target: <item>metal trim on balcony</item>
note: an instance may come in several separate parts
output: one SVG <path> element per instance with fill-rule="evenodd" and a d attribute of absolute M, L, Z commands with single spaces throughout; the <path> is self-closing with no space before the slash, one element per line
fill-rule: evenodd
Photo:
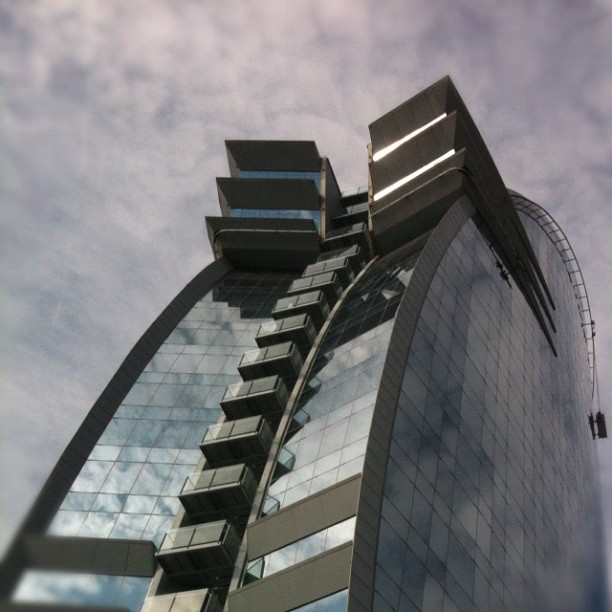
<path fill-rule="evenodd" d="M 321 157 L 314 141 L 253 140 L 226 140 L 225 142 L 229 165 L 232 176 L 238 176 L 239 170 L 320 172 L 321 162 Z"/>
<path fill-rule="evenodd" d="M 216 179 L 219 198 L 222 212 L 228 216 L 232 209 L 309 210 L 320 211 L 320 194 L 315 182 L 311 179 L 301 178 L 288 179 L 284 178 L 229 178 L 221 177 Z"/>

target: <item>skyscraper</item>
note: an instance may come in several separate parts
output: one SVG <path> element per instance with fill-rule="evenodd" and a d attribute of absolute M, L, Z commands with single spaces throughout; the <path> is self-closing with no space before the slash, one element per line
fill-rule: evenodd
<path fill-rule="evenodd" d="M 505 187 L 475 125 L 450 80 L 446 77 L 370 125 L 369 188 L 342 194 L 330 164 L 312 142 L 227 141 L 230 177 L 217 180 L 222 217 L 207 218 L 208 234 L 216 261 L 199 274 L 154 322 L 120 367 L 59 461 L 7 556 L 3 569 L 4 596 L 14 589 L 13 606 L 78 604 L 88 609 L 273 611 L 377 610 L 606 610 L 607 601 L 594 446 L 589 427 L 592 394 L 593 341 L 588 300 L 577 261 L 563 232 L 541 207 Z"/>

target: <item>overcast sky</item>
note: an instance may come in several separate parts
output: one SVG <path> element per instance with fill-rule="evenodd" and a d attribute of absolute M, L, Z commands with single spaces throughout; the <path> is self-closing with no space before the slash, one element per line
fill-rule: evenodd
<path fill-rule="evenodd" d="M 605 0 L 517 0 L 510 2 L 451 0 L 206 1 L 202 0 L 0 0 L 0 348 L 1 418 L 0 550 L 4 547 L 76 428 L 136 340 L 179 290 L 212 259 L 202 218 L 219 212 L 214 177 L 228 175 L 224 139 L 315 139 L 321 154 L 328 156 L 343 190 L 367 184 L 367 124 L 448 73 L 452 77 L 473 116 L 507 185 L 546 207 L 567 232 L 585 274 L 597 331 L 596 346 L 602 408 L 612 407 L 612 268 L 609 250 L 612 221 L 612 6 Z M 612 541 L 612 441 L 599 443 L 608 540 Z"/>

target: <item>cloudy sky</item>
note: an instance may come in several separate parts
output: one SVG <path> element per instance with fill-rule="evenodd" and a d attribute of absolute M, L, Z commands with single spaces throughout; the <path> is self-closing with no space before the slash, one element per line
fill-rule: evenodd
<path fill-rule="evenodd" d="M 602 408 L 612 407 L 612 269 L 608 252 L 612 222 L 612 5 L 606 0 L 528 0 L 509 2 L 466 0 L 328 0 L 318 1 L 245 0 L 0 0 L 0 385 L 0 549 L 4 547 L 67 442 L 132 345 L 175 294 L 211 259 L 203 222 L 204 214 L 218 214 L 215 177 L 227 175 L 224 139 L 315 139 L 321 153 L 330 158 L 343 190 L 367 184 L 367 124 L 447 73 L 451 75 L 478 125 L 507 185 L 545 206 L 567 232 L 586 276 L 597 333 L 596 346 Z M 612 441 L 599 443 L 605 511 L 612 543 Z"/>

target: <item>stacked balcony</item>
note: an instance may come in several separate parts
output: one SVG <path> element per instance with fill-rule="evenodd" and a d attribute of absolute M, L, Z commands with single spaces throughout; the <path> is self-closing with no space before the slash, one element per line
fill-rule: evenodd
<path fill-rule="evenodd" d="M 360 246 L 356 244 L 352 245 L 347 247 L 343 247 L 320 254 L 315 264 L 311 264 L 306 267 L 304 274 L 310 273 L 309 270 L 318 270 L 318 265 L 331 260 L 342 260 L 347 259 L 355 276 L 364 268 L 364 257 L 363 252 Z"/>
<path fill-rule="evenodd" d="M 241 269 L 303 269 L 303 275 L 292 282 L 285 297 L 278 299 L 272 311 L 273 320 L 262 324 L 255 338 L 258 348 L 245 352 L 237 368 L 243 381 L 229 386 L 220 402 L 226 421 L 209 427 L 200 446 L 205 459 L 204 468 L 188 477 L 179 496 L 186 513 L 180 528 L 169 531 L 157 555 L 159 563 L 178 588 L 198 590 L 149 598 L 146 612 L 172 612 L 184 609 L 213 611 L 219 610 L 219 601 L 205 587 L 213 589 L 223 603 L 243 535 L 276 431 L 286 410 L 288 401 L 318 334 L 345 289 L 352 283 L 371 253 L 367 224 L 368 210 L 361 197 L 332 220 L 325 240 L 321 241 L 312 221 L 278 218 L 245 218 L 244 211 L 265 211 L 278 208 L 281 217 L 294 208 L 317 212 L 319 194 L 312 181 L 262 178 L 241 178 L 241 172 L 249 169 L 249 148 L 233 142 L 231 150 L 232 179 L 219 180 L 220 198 L 224 217 L 207 219 L 211 242 L 217 256 L 223 255 Z M 273 480 L 292 470 L 296 457 L 282 448 L 271 476 Z M 308 415 L 301 413 L 288 421 L 285 435 L 290 437 L 308 421 Z M 288 257 L 279 259 L 278 254 L 286 242 L 297 241 Z M 276 152 L 276 146 L 260 142 L 255 148 Z M 171 584 L 165 584 L 163 592 L 173 589 Z M 276 509 L 270 506 L 263 509 L 264 513 Z M 311 172 L 320 166 L 313 161 Z M 272 193 L 276 198 L 273 203 L 268 196 Z"/>
<path fill-rule="evenodd" d="M 283 412 L 289 396 L 286 385 L 278 375 L 229 385 L 221 402 L 221 406 L 227 418 L 231 420 L 244 418 L 257 415 L 264 415 L 270 422 L 277 423 Z"/>
<path fill-rule="evenodd" d="M 272 315 L 274 319 L 280 319 L 300 314 L 307 314 L 318 332 L 329 315 L 330 310 L 323 291 L 319 290 L 317 291 L 311 291 L 297 295 L 285 297 L 277 300 L 276 304 L 272 311 Z"/>
<path fill-rule="evenodd" d="M 343 288 L 338 275 L 334 270 L 321 273 L 302 277 L 293 281 L 290 286 L 287 292 L 288 296 L 292 296 L 309 292 L 313 290 L 318 290 L 322 291 L 329 307 L 333 307 L 341 295 Z"/>
<path fill-rule="evenodd" d="M 276 375 L 281 377 L 287 388 L 293 387 L 303 363 L 302 357 L 298 348 L 293 342 L 285 342 L 246 352 L 241 361 L 238 368 L 240 374 L 245 382 L 259 378 Z"/>
<path fill-rule="evenodd" d="M 305 359 L 311 348 L 316 337 L 317 332 L 312 321 L 307 314 L 299 314 L 278 320 L 267 322 L 262 324 L 259 329 L 255 339 L 257 344 L 260 348 L 268 347 L 288 341 L 292 342 L 298 349 L 302 358 Z"/>
<path fill-rule="evenodd" d="M 336 228 L 344 227 L 357 224 L 358 223 L 367 223 L 369 216 L 369 206 L 368 202 L 345 206 L 345 214 L 334 217 L 333 221 Z"/>
<path fill-rule="evenodd" d="M 237 463 L 244 462 L 250 465 L 252 470 L 256 466 L 265 462 L 273 439 L 273 432 L 269 424 L 263 416 L 255 416 L 234 421 L 229 421 L 209 427 L 200 446 L 208 465 L 215 467 L 221 467 Z"/>
<path fill-rule="evenodd" d="M 202 521 L 218 520 L 224 518 L 236 521 L 239 515 L 243 516 L 248 514 L 257 486 L 257 482 L 250 468 L 245 463 L 223 467 L 204 470 L 193 474 L 187 478 L 179 497 L 185 509 L 192 518 Z"/>
<path fill-rule="evenodd" d="M 200 586 L 211 587 L 216 585 L 219 581 L 228 580 L 231 576 L 236 556 L 241 540 L 233 526 L 228 521 L 224 520 L 173 529 L 167 533 L 156 556 L 160 564 L 168 576 L 176 579 L 186 586 Z"/>
<path fill-rule="evenodd" d="M 326 237 L 322 244 L 323 250 L 332 250 L 352 246 L 356 244 L 360 246 L 364 253 L 370 253 L 372 248 L 367 223 L 361 222 L 333 230 L 327 233 Z"/>
<path fill-rule="evenodd" d="M 319 261 L 306 267 L 302 277 L 310 277 L 332 272 L 336 274 L 340 283 L 343 288 L 347 286 L 354 280 L 355 273 L 349 256 L 340 254 L 339 256 L 330 259 Z"/>

